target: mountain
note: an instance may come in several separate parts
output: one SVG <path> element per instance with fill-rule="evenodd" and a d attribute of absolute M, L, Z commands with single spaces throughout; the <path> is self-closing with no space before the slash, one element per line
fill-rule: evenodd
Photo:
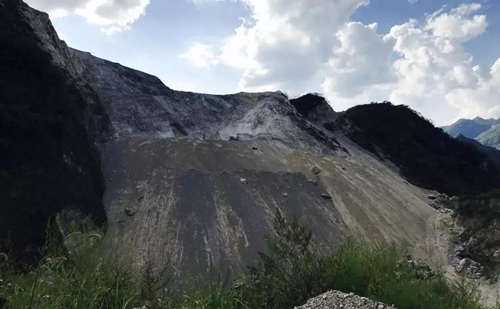
<path fill-rule="evenodd" d="M 95 143 L 108 137 L 112 128 L 99 97 L 75 75 L 66 45 L 57 38 L 46 14 L 31 9 L 20 1 L 0 0 L 0 57 L 2 61 L 0 73 L 0 149 L 2 156 L 0 163 L 0 194 L 2 202 L 0 221 L 0 239 L 6 239 L 9 232 L 18 246 L 24 248 L 24 253 L 28 258 L 38 253 L 37 247 L 45 242 L 45 232 L 49 217 L 53 217 L 64 208 L 71 208 L 93 216 L 97 223 L 105 223 L 106 216 L 102 202 L 105 186 L 100 164 L 100 155 Z"/>
<path fill-rule="evenodd" d="M 493 147 L 500 150 L 500 124 L 494 126 L 488 130 L 480 134 L 476 139 L 478 141 L 484 145 L 488 146 Z"/>
<path fill-rule="evenodd" d="M 498 177 L 498 169 L 490 162 L 486 156 L 470 145 L 466 145 L 452 138 L 440 129 L 433 126 L 430 122 L 419 116 L 416 112 L 405 106 L 395 106 L 388 102 L 383 103 L 355 106 L 339 116 L 333 126 L 338 131 L 343 132 L 347 137 L 358 145 L 371 152 L 381 159 L 393 163 L 404 177 L 409 181 L 418 186 L 429 189 L 433 189 L 451 195 L 473 194 L 499 186 Z"/>
<path fill-rule="evenodd" d="M 279 207 L 287 216 L 306 217 L 313 229 L 318 243 L 327 249 L 341 241 L 346 232 L 361 234 L 374 244 L 407 241 L 420 256 L 430 255 L 425 246 L 428 223 L 437 213 L 429 205 L 425 188 L 452 194 L 480 193 L 500 185 L 500 173 L 484 154 L 472 147 L 453 139 L 408 108 L 387 103 L 360 106 L 337 114 L 320 95 L 311 94 L 291 100 L 281 92 L 247 93 L 216 95 L 174 91 L 155 77 L 68 47 L 59 39 L 46 14 L 32 9 L 19 0 L 0 0 L 0 53 L 5 61 L 0 70 L 0 121 L 0 197 L 2 204 L 0 223 L 0 240 L 10 238 L 20 254 L 33 258 L 45 237 L 45 228 L 58 214 L 58 225 L 70 220 L 80 222 L 87 216 L 93 217 L 97 224 L 106 224 L 103 250 L 134 266 L 151 257 L 158 268 L 170 259 L 178 272 L 201 274 L 215 265 L 232 268 L 235 275 L 257 260 L 259 251 L 267 250 L 265 235 L 271 233 L 274 212 Z"/>
<path fill-rule="evenodd" d="M 458 134 L 455 138 L 455 139 L 473 146 L 479 150 L 480 151 L 487 155 L 491 162 L 495 164 L 500 168 L 500 150 L 497 149 L 492 147 L 486 146 L 474 139 L 471 139 L 464 136 L 460 134 Z"/>
<path fill-rule="evenodd" d="M 494 125 L 499 123 L 499 120 L 491 119 L 484 119 L 477 117 L 473 119 L 461 119 L 451 125 L 443 127 L 441 128 L 451 136 L 456 136 L 457 134 L 461 134 L 466 137 L 474 139 L 484 132 L 489 130 Z"/>

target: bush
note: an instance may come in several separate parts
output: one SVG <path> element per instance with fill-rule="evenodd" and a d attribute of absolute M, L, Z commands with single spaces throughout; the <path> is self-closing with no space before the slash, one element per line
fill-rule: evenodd
<path fill-rule="evenodd" d="M 50 244 L 43 253 L 45 257 L 38 267 L 25 271 L 16 270 L 6 254 L 0 254 L 0 295 L 7 298 L 6 309 L 124 309 L 141 308 L 146 305 L 150 309 L 173 309 L 182 308 L 217 309 L 290 308 L 303 304 L 310 298 L 330 290 L 339 290 L 347 293 L 351 292 L 393 305 L 400 309 L 448 309 L 452 308 L 471 309 L 483 309 L 478 300 L 478 293 L 474 286 L 467 285 L 465 279 L 454 283 L 448 282 L 441 273 L 435 273 L 431 276 L 423 276 L 414 268 L 408 267 L 401 261 L 407 261 L 407 249 L 395 245 L 386 247 L 374 248 L 359 240 L 348 238 L 332 252 L 322 252 L 313 245 L 311 231 L 303 220 L 286 220 L 278 209 L 274 222 L 276 236 L 268 238 L 268 253 L 260 253 L 261 262 L 253 267 L 230 287 L 227 275 L 214 269 L 208 281 L 192 281 L 178 288 L 176 293 L 164 293 L 164 270 L 155 270 L 152 262 L 146 263 L 139 273 L 117 265 L 112 259 L 100 257 L 98 250 L 98 237 L 87 237 L 94 234 L 81 234 L 83 242 L 71 255 Z"/>
<path fill-rule="evenodd" d="M 258 266 L 250 268 L 244 288 L 243 298 L 249 308 L 291 308 L 305 303 L 307 299 L 330 290 L 337 290 L 347 293 L 351 292 L 393 305 L 400 309 L 412 309 L 423 308 L 446 309 L 452 308 L 471 309 L 481 308 L 475 287 L 467 285 L 465 281 L 451 284 L 447 281 L 442 273 L 436 273 L 431 276 L 422 276 L 417 269 L 406 267 L 401 262 L 407 260 L 408 253 L 405 247 L 393 245 L 386 247 L 374 248 L 363 241 L 348 237 L 334 252 L 325 253 L 316 250 L 311 243 L 311 234 L 305 223 L 294 220 L 288 223 L 278 210 L 275 221 L 277 237 L 268 239 L 270 254 L 261 254 L 262 261 Z"/>

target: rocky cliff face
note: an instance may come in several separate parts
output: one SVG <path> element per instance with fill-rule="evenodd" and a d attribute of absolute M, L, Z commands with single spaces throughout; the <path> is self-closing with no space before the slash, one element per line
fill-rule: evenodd
<path fill-rule="evenodd" d="M 116 137 L 137 136 L 153 138 L 190 138 L 210 140 L 229 140 L 231 136 L 240 139 L 256 139 L 279 140 L 293 148 L 300 149 L 307 149 L 314 152 L 332 154 L 337 152 L 339 145 L 332 136 L 327 136 L 324 132 L 302 117 L 281 92 L 273 93 L 259 93 L 253 94 L 245 93 L 221 96 L 175 91 L 167 87 L 156 77 L 103 60 L 83 52 L 72 50 L 71 52 L 77 64 L 77 69 L 81 74 L 97 92 L 104 102 L 116 130 Z"/>
<path fill-rule="evenodd" d="M 1 198 L 0 239 L 6 239 L 8 235 L 13 239 L 22 256 L 31 257 L 37 253 L 37 247 L 43 243 L 48 220 L 64 208 L 72 208 L 93 216 L 99 224 L 105 221 L 105 214 L 102 205 L 102 196 L 104 192 L 104 182 L 100 168 L 100 160 L 95 141 L 106 136 L 108 129 L 107 117 L 100 105 L 99 99 L 92 90 L 76 77 L 67 47 L 58 38 L 46 14 L 33 10 L 20 1 L 0 0 L 0 56 L 2 63 L 0 70 L 0 149 L 2 156 L 0 163 L 0 194 Z"/>
<path fill-rule="evenodd" d="M 258 251 L 266 248 L 264 236 L 271 231 L 273 214 L 278 206 L 288 216 L 306 216 L 316 234 L 316 241 L 326 247 L 334 246 L 346 232 L 361 234 L 377 245 L 400 240 L 412 244 L 417 252 L 424 252 L 427 222 L 435 214 L 424 191 L 404 180 L 402 175 L 414 182 L 411 166 L 429 166 L 413 157 L 406 156 L 409 152 L 437 159 L 424 171 L 434 182 L 423 183 L 429 188 L 440 189 L 446 179 L 435 164 L 453 158 L 459 165 L 446 166 L 454 179 L 452 188 L 476 188 L 484 183 L 482 176 L 493 184 L 489 162 L 473 150 L 464 149 L 473 159 L 463 155 L 463 147 L 450 157 L 446 152 L 446 144 L 455 145 L 425 124 L 425 136 L 433 141 L 430 148 L 414 134 L 424 120 L 410 112 L 401 127 L 391 127 L 405 136 L 394 136 L 390 129 L 369 131 L 378 123 L 391 123 L 379 113 L 398 118 L 400 107 L 373 104 L 374 117 L 356 117 L 354 112 L 336 114 L 322 97 L 311 94 L 291 101 L 282 93 L 243 93 L 222 96 L 181 92 L 170 89 L 155 77 L 69 48 L 59 40 L 46 14 L 32 10 L 18 0 L 0 0 L 0 52 L 8 64 L 0 69 L 0 85 L 9 91 L 0 93 L 1 111 L 0 142 L 6 159 L 1 162 L 1 198 L 6 201 L 6 215 L 1 217 L 0 238 L 4 238 L 9 230 L 23 244 L 42 242 L 47 219 L 68 207 L 93 215 L 101 222 L 108 219 L 104 250 L 129 263 L 140 264 L 150 256 L 159 267 L 170 258 L 176 270 L 201 273 L 214 266 L 232 267 L 235 274 L 256 260 Z M 399 157 L 388 141 L 410 149 Z"/>

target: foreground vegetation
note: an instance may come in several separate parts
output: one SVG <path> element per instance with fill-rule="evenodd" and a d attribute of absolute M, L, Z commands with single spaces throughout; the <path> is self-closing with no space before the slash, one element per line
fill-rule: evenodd
<path fill-rule="evenodd" d="M 278 210 L 275 219 L 276 236 L 268 238 L 269 254 L 260 253 L 261 261 L 230 286 L 223 275 L 211 275 L 212 280 L 201 285 L 195 281 L 187 285 L 170 282 L 164 285 L 166 270 L 156 270 L 147 262 L 139 273 L 119 266 L 112 260 L 100 257 L 97 246 L 99 239 L 97 234 L 73 233 L 70 237 L 77 237 L 82 241 L 70 254 L 49 240 L 44 252 L 44 257 L 39 266 L 23 272 L 14 266 L 7 253 L 0 254 L 0 296 L 7 298 L 6 308 L 19 309 L 108 309 L 146 308 L 157 309 L 180 308 L 290 308 L 305 303 L 307 299 L 333 289 L 365 296 L 394 305 L 400 309 L 448 309 L 452 308 L 471 309 L 482 309 L 475 288 L 462 281 L 449 284 L 441 273 L 425 277 L 416 269 L 404 266 L 401 261 L 406 259 L 406 250 L 401 247 L 371 248 L 361 241 L 348 239 L 331 254 L 317 251 L 312 242 L 312 235 L 306 224 L 295 220 L 289 223 Z M 177 292 L 171 292 L 170 287 L 177 287 Z"/>

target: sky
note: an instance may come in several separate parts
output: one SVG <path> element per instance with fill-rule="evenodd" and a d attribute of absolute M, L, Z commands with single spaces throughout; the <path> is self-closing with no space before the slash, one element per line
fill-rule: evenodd
<path fill-rule="evenodd" d="M 321 93 L 327 98 L 334 110 L 341 111 L 356 105 L 388 100 L 396 104 L 408 105 L 438 125 L 446 125 L 460 118 L 500 118 L 500 1 L 494 0 L 24 0 L 31 6 L 48 13 L 60 37 L 74 48 L 90 52 L 94 55 L 159 77 L 168 87 L 178 90 L 217 94 L 224 94 L 245 91 L 283 91 L 293 98 L 311 92 Z"/>

